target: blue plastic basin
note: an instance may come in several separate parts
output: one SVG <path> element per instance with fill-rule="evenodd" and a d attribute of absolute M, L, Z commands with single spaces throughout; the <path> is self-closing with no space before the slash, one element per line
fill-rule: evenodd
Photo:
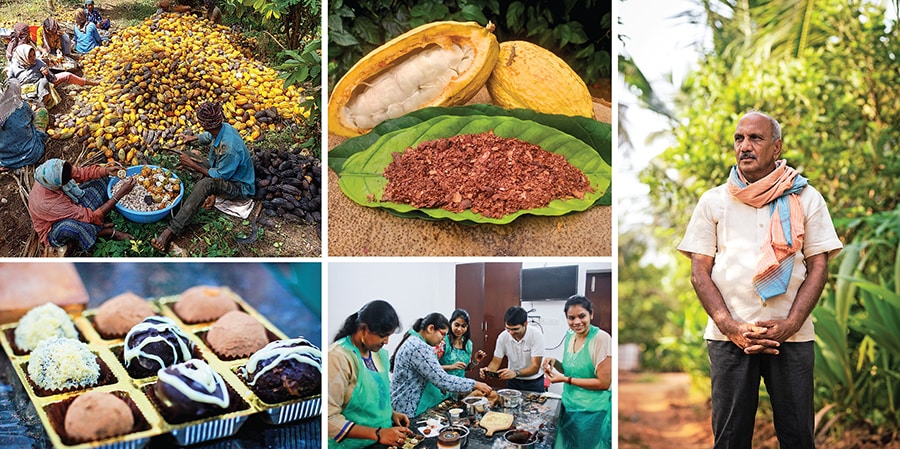
<path fill-rule="evenodd" d="M 167 216 L 172 209 L 179 204 L 184 195 L 183 182 L 182 187 L 172 204 L 165 208 L 151 212 L 144 212 L 132 210 L 124 207 L 117 203 L 115 207 L 124 217 L 131 221 L 139 223 L 151 223 L 156 222 Z M 133 166 L 126 169 L 127 176 L 135 175 L 140 173 L 144 165 Z M 121 180 L 117 177 L 111 177 L 107 190 L 108 195 L 112 198 L 112 189 L 115 184 Z M 173 177 L 178 178 L 174 171 L 168 170 Z M 147 165 L 147 167 L 153 168 L 157 168 L 160 166 L 152 165 Z"/>

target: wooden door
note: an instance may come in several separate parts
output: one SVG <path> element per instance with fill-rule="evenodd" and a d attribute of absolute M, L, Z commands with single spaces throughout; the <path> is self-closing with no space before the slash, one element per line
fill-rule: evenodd
<path fill-rule="evenodd" d="M 612 316 L 611 312 L 612 292 L 612 273 L 609 271 L 587 271 L 586 275 L 585 296 L 592 302 L 593 310 L 593 315 L 592 324 L 604 330 L 612 336 Z"/>
<path fill-rule="evenodd" d="M 521 263 L 485 263 L 457 264 L 456 269 L 456 307 L 466 309 L 470 315 L 470 330 L 474 353 L 481 349 L 488 355 L 481 365 L 486 366 L 493 356 L 497 338 L 505 330 L 504 315 L 508 307 L 520 305 L 520 281 Z M 505 381 L 492 380 L 488 382 L 492 387 L 501 388 L 505 387 Z M 477 378 L 477 374 L 473 370 L 468 377 Z"/>

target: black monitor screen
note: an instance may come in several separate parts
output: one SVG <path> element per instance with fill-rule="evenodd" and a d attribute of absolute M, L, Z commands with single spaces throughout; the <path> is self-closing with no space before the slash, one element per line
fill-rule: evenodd
<path fill-rule="evenodd" d="M 526 301 L 567 299 L 571 296 L 577 294 L 578 270 L 578 265 L 565 266 L 532 268 L 521 269 L 521 300 Z"/>

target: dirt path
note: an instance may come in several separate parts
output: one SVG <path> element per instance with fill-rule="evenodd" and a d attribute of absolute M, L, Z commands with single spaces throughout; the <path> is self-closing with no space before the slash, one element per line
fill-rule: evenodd
<path fill-rule="evenodd" d="M 710 425 L 710 411 L 707 399 L 691 390 L 689 375 L 684 373 L 636 373 L 620 372 L 618 381 L 619 427 L 619 449 L 664 449 L 677 448 L 681 449 L 708 448 L 712 446 L 713 440 Z"/>

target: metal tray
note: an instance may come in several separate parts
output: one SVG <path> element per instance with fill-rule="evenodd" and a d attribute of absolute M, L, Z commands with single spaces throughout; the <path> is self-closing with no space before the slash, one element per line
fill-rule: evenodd
<path fill-rule="evenodd" d="M 165 438 L 177 445 L 182 446 L 233 436 L 251 415 L 260 414 L 263 421 L 275 425 L 282 424 L 321 415 L 321 394 L 277 404 L 266 404 L 249 388 L 238 373 L 249 359 L 222 360 L 205 343 L 204 336 L 213 323 L 185 324 L 171 308 L 178 299 L 177 295 L 148 300 L 156 313 L 174 320 L 196 346 L 195 353 L 221 375 L 239 404 L 226 413 L 199 420 L 175 424 L 167 421 L 147 393 L 157 380 L 155 376 L 139 379 L 131 378 L 120 359 L 124 338 L 104 339 L 93 326 L 94 309 L 70 314 L 82 341 L 97 355 L 103 370 L 100 385 L 84 389 L 42 396 L 38 395 L 27 374 L 27 365 L 30 355 L 17 349 L 14 344 L 13 333 L 18 322 L 0 326 L 0 342 L 24 388 L 35 407 L 38 415 L 54 447 L 74 449 L 94 448 L 125 449 L 140 449 L 146 447 L 152 438 Z M 81 394 L 93 390 L 115 393 L 127 401 L 135 413 L 136 423 L 132 433 L 87 443 L 72 443 L 65 434 L 62 423 L 65 409 L 72 400 Z M 265 327 L 270 341 L 289 338 L 242 299 L 237 298 L 240 309 L 256 319 Z"/>

